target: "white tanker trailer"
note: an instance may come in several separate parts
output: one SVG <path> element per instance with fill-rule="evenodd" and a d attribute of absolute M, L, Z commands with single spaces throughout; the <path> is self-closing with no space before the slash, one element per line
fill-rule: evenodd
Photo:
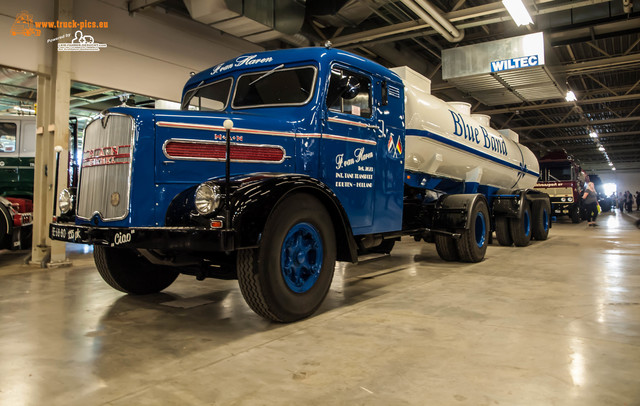
<path fill-rule="evenodd" d="M 539 178 L 539 164 L 533 153 L 519 142 L 518 135 L 510 130 L 498 131 L 490 127 L 490 116 L 470 113 L 470 104 L 463 102 L 446 102 L 430 94 L 430 80 L 406 67 L 390 69 L 402 78 L 405 89 L 405 140 L 406 144 L 405 181 L 410 186 L 436 191 L 440 200 L 455 199 L 455 195 L 479 193 L 486 197 L 493 228 L 500 244 L 523 246 L 528 244 L 531 238 L 546 240 L 551 224 L 550 217 L 550 204 L 548 196 L 532 189 Z M 460 250 L 455 241 L 456 234 L 448 235 L 437 232 L 432 235 L 426 236 L 425 240 L 435 240 L 440 256 L 447 260 L 460 260 Z"/>

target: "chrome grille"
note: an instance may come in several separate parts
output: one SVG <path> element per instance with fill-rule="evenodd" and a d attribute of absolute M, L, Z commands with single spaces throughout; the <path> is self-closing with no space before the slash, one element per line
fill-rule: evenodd
<path fill-rule="evenodd" d="M 131 116 L 119 114 L 109 114 L 102 119 L 94 120 L 85 129 L 82 165 L 78 195 L 77 216 L 83 219 L 91 219 L 97 212 L 104 221 L 123 220 L 128 214 L 131 166 L 133 147 L 134 121 Z"/>

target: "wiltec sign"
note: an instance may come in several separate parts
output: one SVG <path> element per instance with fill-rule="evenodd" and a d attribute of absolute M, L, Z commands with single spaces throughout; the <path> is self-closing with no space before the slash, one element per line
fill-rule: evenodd
<path fill-rule="evenodd" d="M 491 72 L 496 72 L 514 69 L 530 67 L 539 65 L 539 58 L 536 54 L 531 56 L 528 56 L 497 61 L 491 62 Z"/>

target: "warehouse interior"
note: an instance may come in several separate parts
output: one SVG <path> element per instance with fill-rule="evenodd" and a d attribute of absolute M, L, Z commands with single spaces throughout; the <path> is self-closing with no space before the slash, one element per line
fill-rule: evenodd
<path fill-rule="evenodd" d="M 56 158 L 55 145 L 68 149 L 70 132 L 82 135 L 86 124 L 109 108 L 120 106 L 179 109 L 182 88 L 191 75 L 246 53 L 316 46 L 346 50 L 387 67 L 407 66 L 431 80 L 431 93 L 444 101 L 469 102 L 471 113 L 489 115 L 494 130 L 512 129 L 538 159 L 561 150 L 590 175 L 595 175 L 615 193 L 640 189 L 640 5 L 629 0 L 523 0 L 532 22 L 518 25 L 501 0 L 96 0 L 25 1 L 0 4 L 0 120 L 17 116 L 35 121 L 37 138 L 34 175 L 32 248 L 0 251 L 0 311 L 2 315 L 0 404 L 105 404 L 221 405 L 292 404 L 414 404 L 461 405 L 497 404 L 622 405 L 639 402 L 640 343 L 640 209 L 634 200 L 631 211 L 614 208 L 599 215 L 597 228 L 558 217 L 545 241 L 534 241 L 526 248 L 502 247 L 493 238 L 483 261 L 473 264 L 442 261 L 434 246 L 404 236 L 390 254 L 365 254 L 354 264 L 338 261 L 328 296 L 314 316 L 289 324 L 270 322 L 250 311 L 235 280 L 204 279 L 184 274 L 163 292 L 142 296 L 128 295 L 110 288 L 97 273 L 91 246 L 50 240 L 49 227 L 57 191 L 66 188 L 64 176 L 54 180 L 54 167 L 67 167 L 66 153 Z M 543 33 L 545 63 L 525 70 L 476 72 L 467 56 L 508 45 L 511 39 Z M 38 21 L 108 22 L 108 26 L 83 29 L 101 47 L 91 52 L 61 52 L 58 45 L 70 42 L 76 29 L 65 27 L 13 34 L 21 12 Z"/>

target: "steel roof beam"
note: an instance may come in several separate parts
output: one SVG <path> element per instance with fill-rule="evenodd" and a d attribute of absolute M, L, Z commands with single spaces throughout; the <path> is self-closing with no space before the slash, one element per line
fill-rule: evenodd
<path fill-rule="evenodd" d="M 519 131 L 534 130 L 554 128 L 582 127 L 597 125 L 618 123 L 623 122 L 636 121 L 640 120 L 640 116 L 635 116 L 631 117 L 627 117 L 610 119 L 594 120 L 586 122 L 584 121 L 564 123 L 545 124 L 510 128 L 514 131 Z"/>
<path fill-rule="evenodd" d="M 599 98 L 579 100 L 575 102 L 560 102 L 512 107 L 500 109 L 486 110 L 474 112 L 474 113 L 491 115 L 533 110 L 535 111 L 543 109 L 548 109 L 562 107 L 573 107 L 574 103 L 578 105 L 585 105 L 602 103 L 623 101 L 640 99 L 640 93 L 634 93 L 625 95 L 605 97 Z"/>

